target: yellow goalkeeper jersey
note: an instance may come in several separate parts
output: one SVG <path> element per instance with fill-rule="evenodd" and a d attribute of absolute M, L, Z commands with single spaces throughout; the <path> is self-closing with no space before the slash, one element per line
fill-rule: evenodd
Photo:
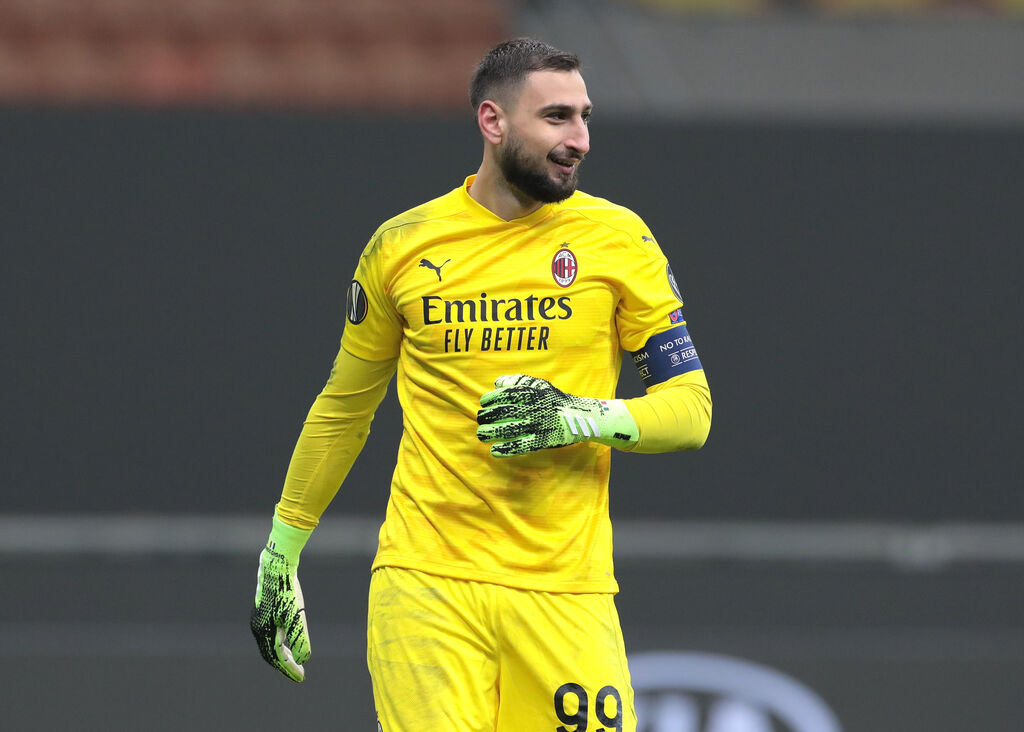
<path fill-rule="evenodd" d="M 385 222 L 366 245 L 349 290 L 343 349 L 370 362 L 398 358 L 397 387 L 405 425 L 374 566 L 398 566 L 451 577 L 554 592 L 617 592 L 613 569 L 608 487 L 611 448 L 589 442 L 503 459 L 493 457 L 475 435 L 479 399 L 500 375 L 522 373 L 547 379 L 563 391 L 587 397 L 614 398 L 623 352 L 639 351 L 652 336 L 681 324 L 681 300 L 665 256 L 640 218 L 627 209 L 579 191 L 562 203 L 545 205 L 526 217 L 506 222 L 475 201 L 468 193 L 473 175 L 458 189 Z"/>

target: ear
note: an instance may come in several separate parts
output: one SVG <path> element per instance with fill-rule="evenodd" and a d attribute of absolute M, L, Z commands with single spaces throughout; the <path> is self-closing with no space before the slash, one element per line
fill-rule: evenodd
<path fill-rule="evenodd" d="M 496 103 L 490 100 L 485 100 L 480 105 L 477 112 L 478 125 L 482 135 L 486 141 L 492 144 L 500 144 L 504 138 L 505 128 L 505 113 Z"/>

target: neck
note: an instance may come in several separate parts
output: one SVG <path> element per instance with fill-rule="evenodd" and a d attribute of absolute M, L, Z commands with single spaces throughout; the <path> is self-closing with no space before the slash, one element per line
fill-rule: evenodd
<path fill-rule="evenodd" d="M 540 208 L 543 204 L 539 201 L 525 196 L 519 191 L 511 186 L 502 174 L 496 163 L 486 156 L 469 190 L 471 197 L 494 214 L 507 221 L 527 216 Z"/>

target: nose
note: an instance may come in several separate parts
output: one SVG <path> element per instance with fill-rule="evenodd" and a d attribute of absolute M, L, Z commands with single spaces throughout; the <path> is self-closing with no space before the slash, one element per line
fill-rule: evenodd
<path fill-rule="evenodd" d="M 590 145 L 589 128 L 582 117 L 577 117 L 574 122 L 569 137 L 565 140 L 565 144 L 568 149 L 576 153 L 581 157 L 586 155 L 589 151 Z"/>

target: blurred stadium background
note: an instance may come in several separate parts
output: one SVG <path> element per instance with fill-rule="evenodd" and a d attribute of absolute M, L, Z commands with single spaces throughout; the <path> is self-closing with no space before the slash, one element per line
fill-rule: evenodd
<path fill-rule="evenodd" d="M 362 245 L 383 218 L 459 185 L 481 153 L 464 93 L 472 65 L 487 47 L 509 35 L 533 35 L 581 53 L 596 110 L 583 188 L 633 207 L 650 223 L 674 266 L 717 404 L 711 441 L 698 455 L 618 456 L 611 489 L 622 616 L 645 732 L 1018 731 L 1024 718 L 1024 468 L 1020 445 L 1024 157 L 1024 4 L 1019 0 L 422 0 L 0 0 L 0 240 L 3 246 L 3 502 L 0 506 L 0 566 L 7 597 L 0 610 L 0 728 L 13 730 L 374 729 L 363 637 L 369 565 L 401 427 L 393 393 L 377 415 L 371 440 L 302 560 L 314 653 L 305 685 L 290 686 L 261 662 L 246 628 L 257 558 L 301 419 L 329 370 L 344 320 L 343 293 Z M 638 378 L 624 370 L 621 396 L 639 394 Z"/>

